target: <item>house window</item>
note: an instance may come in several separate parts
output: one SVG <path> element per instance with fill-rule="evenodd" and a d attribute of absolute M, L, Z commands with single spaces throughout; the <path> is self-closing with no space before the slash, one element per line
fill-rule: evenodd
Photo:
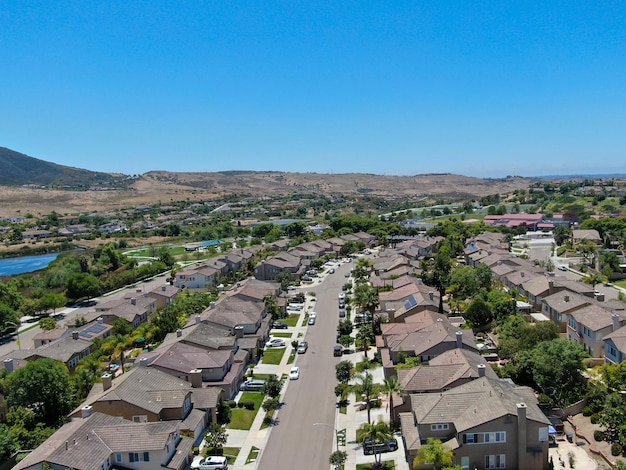
<path fill-rule="evenodd" d="M 431 431 L 439 431 L 448 430 L 449 428 L 449 427 L 448 423 L 440 423 L 436 424 L 431 424 Z"/>
<path fill-rule="evenodd" d="M 469 444 L 473 444 L 478 442 L 478 434 L 470 433 L 472 434 L 465 434 L 465 440 L 464 438 L 465 443 Z"/>
<path fill-rule="evenodd" d="M 465 456 L 463 457 L 461 457 L 461 464 L 462 470 L 470 470 L 469 463 L 469 457 Z"/>
<path fill-rule="evenodd" d="M 139 452 L 133 452 L 129 453 L 129 460 L 131 463 L 134 462 L 142 462 L 140 461 L 148 462 L 149 460 L 149 452 L 137 453 Z"/>
<path fill-rule="evenodd" d="M 506 442 L 506 433 L 504 432 L 493 432 L 491 433 L 484 433 L 484 437 L 483 442 L 486 443 L 499 443 Z"/>
<path fill-rule="evenodd" d="M 133 416 L 133 422 L 138 423 L 146 423 L 147 421 L 147 416 L 145 415 L 137 415 Z"/>
<path fill-rule="evenodd" d="M 611 347 L 609 347 L 609 349 L 610 355 L 615 356 L 617 352 L 615 348 Z"/>
<path fill-rule="evenodd" d="M 121 453 L 116 453 L 115 455 L 115 459 L 116 463 L 123 463 L 123 457 Z"/>
<path fill-rule="evenodd" d="M 485 455 L 485 469 L 502 469 L 506 468 L 505 465 L 505 454 L 500 454 L 496 455 Z"/>

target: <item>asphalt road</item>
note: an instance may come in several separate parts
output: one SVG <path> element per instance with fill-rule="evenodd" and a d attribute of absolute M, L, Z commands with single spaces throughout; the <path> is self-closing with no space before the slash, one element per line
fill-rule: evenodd
<path fill-rule="evenodd" d="M 0 345 L 0 357 L 8 354 L 14 350 L 21 349 L 30 349 L 34 348 L 33 337 L 42 331 L 37 325 L 36 327 L 19 333 L 19 337 L 20 345 L 17 344 L 17 335 L 12 337 L 4 344 Z M 107 302 L 111 300 L 121 298 L 127 293 L 136 291 L 141 288 L 142 293 L 151 291 L 164 284 L 167 273 L 162 275 L 141 283 L 135 286 L 125 288 L 95 299 L 100 303 Z M 76 317 L 84 316 L 89 311 L 93 311 L 95 307 L 70 307 L 62 309 L 57 309 L 56 314 L 62 313 L 64 318 L 57 320 L 57 324 L 60 326 L 73 324 Z M 22 329 L 27 325 L 22 324 Z"/>
<path fill-rule="evenodd" d="M 342 286 L 347 280 L 344 274 L 352 268 L 352 263 L 346 263 L 337 268 L 335 274 L 330 274 L 317 286 L 306 290 L 316 293 L 317 299 L 315 309 L 317 316 L 316 324 L 308 327 L 305 337 L 309 344 L 309 350 L 304 354 L 299 356 L 296 363 L 300 368 L 300 379 L 290 382 L 285 393 L 282 406 L 278 413 L 277 423 L 273 428 L 260 460 L 258 470 L 292 470 L 296 468 L 310 470 L 329 470 L 329 455 L 335 450 L 335 418 L 337 411 L 334 389 L 336 385 L 335 366 L 342 358 L 333 356 L 333 348 L 336 343 L 336 330 L 339 319 L 338 296 Z M 292 460 L 297 456 L 297 461 Z"/>

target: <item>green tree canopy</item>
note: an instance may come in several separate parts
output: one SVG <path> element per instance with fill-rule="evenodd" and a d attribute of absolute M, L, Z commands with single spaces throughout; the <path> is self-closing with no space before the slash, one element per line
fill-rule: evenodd
<path fill-rule="evenodd" d="M 271 374 L 267 379 L 261 390 L 261 392 L 271 398 L 275 398 L 279 396 L 282 386 L 282 382 L 275 374 Z"/>
<path fill-rule="evenodd" d="M 417 467 L 418 466 L 427 463 L 432 464 L 434 469 L 440 469 L 443 467 L 447 467 L 452 465 L 454 456 L 453 451 L 447 447 L 439 440 L 428 437 L 426 445 L 421 446 L 418 451 L 417 456 L 414 461 L 413 465 Z"/>
<path fill-rule="evenodd" d="M 71 385 L 70 374 L 65 365 L 60 362 L 50 359 L 38 359 L 9 374 L 5 380 L 6 396 L 9 406 L 21 406 L 33 410 L 38 420 L 50 426 L 58 425 L 73 407 L 74 393 Z"/>

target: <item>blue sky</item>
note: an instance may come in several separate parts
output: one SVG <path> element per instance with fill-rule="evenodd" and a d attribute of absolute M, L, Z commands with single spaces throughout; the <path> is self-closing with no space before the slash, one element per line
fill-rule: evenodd
<path fill-rule="evenodd" d="M 484 177 L 626 172 L 626 3 L 618 1 L 340 1 L 271 1 L 265 2 L 209 1 L 14 1 L 3 2 L 0 17 L 0 145 L 47 161 L 98 171 L 138 174 L 153 170 L 186 171 L 267 170 L 333 173 L 358 172 L 405 175 L 445 172 Z"/>

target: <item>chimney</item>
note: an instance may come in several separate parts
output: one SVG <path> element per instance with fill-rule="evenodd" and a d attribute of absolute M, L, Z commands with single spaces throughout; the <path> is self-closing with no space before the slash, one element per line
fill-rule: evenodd
<path fill-rule="evenodd" d="M 463 338 L 463 334 L 462 331 L 457 331 L 456 334 L 456 348 L 457 348 L 461 349 L 463 346 L 463 341 L 462 343 Z"/>
<path fill-rule="evenodd" d="M 214 309 L 216 305 L 214 301 L 209 303 L 211 304 L 209 305 L 210 309 Z"/>
<path fill-rule="evenodd" d="M 81 418 L 85 419 L 92 415 L 93 411 L 93 407 L 90 405 L 88 405 L 81 408 Z"/>
<path fill-rule="evenodd" d="M 235 335 L 237 339 L 243 338 L 244 334 L 244 327 L 240 325 L 236 325 L 234 329 L 235 331 Z"/>
<path fill-rule="evenodd" d="M 564 297 L 564 301 L 567 302 L 571 301 L 570 300 L 570 299 L 569 295 L 565 295 Z"/>
<path fill-rule="evenodd" d="M 429 298 L 432 302 L 434 298 L 434 293 L 431 291 L 429 291 L 428 296 L 429 294 Z"/>
<path fill-rule="evenodd" d="M 176 330 L 176 335 L 177 337 L 181 337 L 182 335 L 182 328 L 181 330 L 180 328 Z"/>
<path fill-rule="evenodd" d="M 112 378 L 111 374 L 106 373 L 102 375 L 103 390 L 105 391 L 111 388 L 112 384 Z"/>
<path fill-rule="evenodd" d="M 102 317 L 98 317 L 97 319 L 97 323 L 100 324 L 104 323 L 103 322 L 103 318 Z"/>
<path fill-rule="evenodd" d="M 167 286 L 165 285 L 162 286 L 162 291 L 165 292 L 167 288 Z"/>
<path fill-rule="evenodd" d="M 202 369 L 194 369 L 190 371 L 189 376 L 189 381 L 191 384 L 193 388 L 202 388 Z"/>
<path fill-rule="evenodd" d="M 139 362 L 139 366 L 142 367 L 147 367 L 147 365 L 148 359 L 146 357 L 142 357 Z"/>
<path fill-rule="evenodd" d="M 388 323 L 394 323 L 395 318 L 395 314 L 396 310 L 394 309 L 388 309 L 387 311 L 386 309 L 387 319 Z"/>
<path fill-rule="evenodd" d="M 518 457 L 517 468 L 523 469 L 524 468 L 529 468 L 529 462 L 527 462 L 527 407 L 525 403 L 517 403 L 517 419 L 518 447 L 517 451 Z"/>
<path fill-rule="evenodd" d="M 130 300 L 130 301 L 132 305 L 136 305 L 137 301 L 138 300 L 134 297 L 133 296 Z"/>
<path fill-rule="evenodd" d="M 525 273 L 522 271 L 520 274 L 520 275 L 522 278 L 525 277 Z"/>
<path fill-rule="evenodd" d="M 478 375 L 480 377 L 485 377 L 486 367 L 486 365 L 484 364 L 479 364 L 477 365 Z"/>
<path fill-rule="evenodd" d="M 201 317 L 200 315 L 196 315 L 195 318 L 195 320 L 196 324 L 202 323 L 201 322 Z"/>
<path fill-rule="evenodd" d="M 550 295 L 554 293 L 554 282 L 553 280 L 549 280 L 548 283 L 548 292 Z"/>
<path fill-rule="evenodd" d="M 14 368 L 13 358 L 8 358 L 3 361 L 5 370 L 9 373 L 13 372 Z"/>
<path fill-rule="evenodd" d="M 69 446 L 69 441 L 66 440 L 65 443 L 65 447 L 66 451 L 68 450 Z"/>
<path fill-rule="evenodd" d="M 621 317 L 616 313 L 612 313 L 611 317 L 612 321 L 612 331 L 615 331 L 621 327 Z"/>
<path fill-rule="evenodd" d="M 75 329 L 72 333 L 72 337 L 74 340 L 78 340 L 79 338 L 79 332 L 76 330 Z"/>

